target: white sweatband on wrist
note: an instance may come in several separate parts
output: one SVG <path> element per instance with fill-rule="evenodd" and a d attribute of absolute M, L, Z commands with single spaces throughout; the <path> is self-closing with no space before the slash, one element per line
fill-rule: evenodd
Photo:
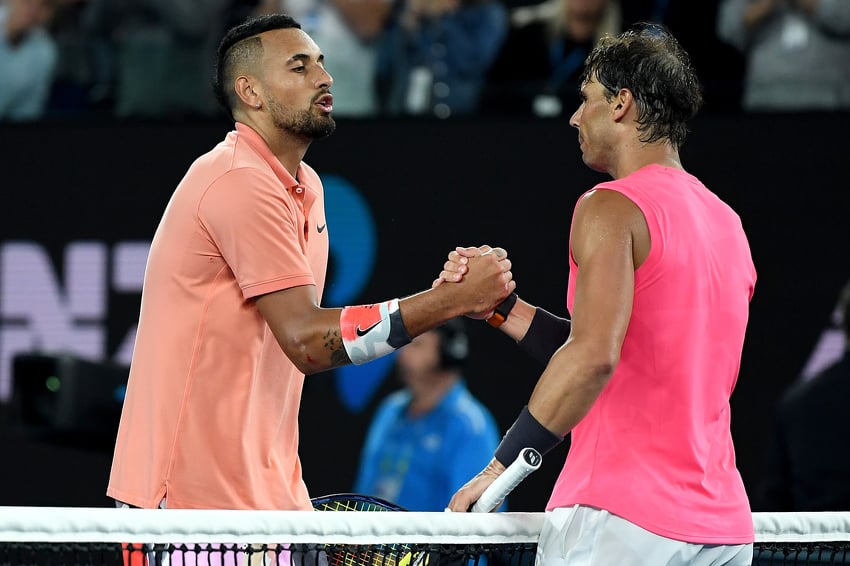
<path fill-rule="evenodd" d="M 340 326 L 344 349 L 353 364 L 362 364 L 386 355 L 403 346 L 410 343 L 411 339 L 404 325 L 400 312 L 398 298 L 386 302 L 370 305 L 348 306 L 343 308 L 340 317 Z"/>

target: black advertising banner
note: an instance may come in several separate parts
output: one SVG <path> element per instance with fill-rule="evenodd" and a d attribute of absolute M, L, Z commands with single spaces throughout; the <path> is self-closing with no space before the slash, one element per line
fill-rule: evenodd
<path fill-rule="evenodd" d="M 84 407 L 118 410 L 122 396 L 121 371 L 130 361 L 148 245 L 168 198 L 193 159 L 214 146 L 232 124 L 42 123 L 0 126 L 0 406 L 12 399 L 15 365 L 54 356 L 71 357 L 77 385 L 64 418 L 91 418 L 80 413 Z M 576 132 L 565 120 L 488 119 L 436 121 L 339 121 L 335 134 L 312 145 L 306 159 L 320 174 L 326 189 L 331 262 L 324 302 L 327 306 L 372 302 L 410 294 L 428 288 L 455 245 L 499 245 L 508 250 L 520 296 L 565 317 L 568 232 L 575 199 L 605 177 L 588 169 L 581 161 Z M 790 382 L 828 361 L 837 352 L 830 319 L 838 291 L 850 275 L 850 194 L 845 168 L 850 157 L 849 114 L 796 115 L 708 115 L 696 121 L 682 153 L 684 166 L 739 212 L 750 238 L 758 279 L 732 417 L 738 464 L 750 490 L 761 478 L 775 399 Z M 306 481 L 313 495 L 351 490 L 357 458 L 371 414 L 380 397 L 397 387 L 390 359 L 308 377 L 301 412 L 301 451 Z M 106 437 L 100 444 L 72 437 L 43 441 L 5 435 L 0 450 L 28 453 L 29 457 L 3 457 L 8 493 L 0 493 L 0 505 L 104 505 L 113 412 L 104 410 Z M 466 377 L 471 390 L 493 411 L 503 431 L 514 421 L 542 368 L 515 347 L 507 337 L 483 324 L 471 324 L 471 358 Z M 562 444 L 512 496 L 512 511 L 541 511 L 567 450 Z M 53 470 L 63 476 L 42 478 L 27 468 L 61 457 Z M 112 372 L 85 372 L 91 363 L 117 368 Z"/>

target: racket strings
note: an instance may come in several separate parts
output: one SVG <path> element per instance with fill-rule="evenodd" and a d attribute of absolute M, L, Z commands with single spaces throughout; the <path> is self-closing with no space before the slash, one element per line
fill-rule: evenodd
<path fill-rule="evenodd" d="M 397 543 L 384 545 L 326 545 L 325 550 L 328 557 L 328 566 L 424 566 L 428 562 L 422 559 L 423 553 L 416 553 L 409 544 Z M 343 493 L 313 499 L 314 510 L 323 511 L 356 511 L 371 512 L 406 511 L 402 507 L 385 500 L 367 495 Z"/>

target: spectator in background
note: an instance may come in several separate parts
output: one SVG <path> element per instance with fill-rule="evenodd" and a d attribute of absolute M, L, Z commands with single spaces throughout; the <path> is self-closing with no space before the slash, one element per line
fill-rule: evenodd
<path fill-rule="evenodd" d="M 386 499 L 413 511 L 443 511 L 456 490 L 489 461 L 500 439 L 500 434 L 493 416 L 466 388 L 462 373 L 468 354 L 468 339 L 462 318 L 458 318 L 419 336 L 397 352 L 397 372 L 405 387 L 385 398 L 379 406 L 370 427 L 362 453 L 354 490 Z"/>
<path fill-rule="evenodd" d="M 392 8 L 392 0 L 262 0 L 257 12 L 264 14 L 284 12 L 302 23 L 302 28 L 321 46 L 327 57 L 327 69 L 333 75 L 334 113 L 335 117 L 368 117 L 377 114 L 377 98 L 375 90 L 375 68 L 377 55 L 376 46 Z"/>
<path fill-rule="evenodd" d="M 499 0 L 397 0 L 391 19 L 380 43 L 378 55 L 377 80 L 381 112 L 388 115 L 433 116 L 444 118 L 474 114 L 478 111 L 479 101 L 488 71 L 498 53 L 508 31 L 508 11 Z"/>
<path fill-rule="evenodd" d="M 501 114 L 520 113 L 548 117 L 560 116 L 564 108 L 571 110 L 579 105 L 579 80 L 584 60 L 601 35 L 617 35 L 621 30 L 622 19 L 618 0 L 545 0 L 539 4 L 514 8 L 510 15 L 510 31 L 490 72 L 482 105 L 485 111 Z"/>
<path fill-rule="evenodd" d="M 54 41 L 46 28 L 53 14 L 54 5 L 52 0 L 4 0 L 0 6 L 0 120 L 19 121 L 39 119 L 44 114 L 54 76 L 57 58 L 57 49 Z"/>
<path fill-rule="evenodd" d="M 109 53 L 108 47 L 96 38 L 90 36 L 83 24 L 83 19 L 87 9 L 88 0 L 58 0 L 49 30 L 58 48 L 58 56 L 51 94 L 45 114 L 54 117 L 79 117 L 95 111 L 104 112 L 111 112 L 111 89 L 109 82 L 112 76 L 112 70 L 105 65 L 101 65 L 98 56 L 101 48 Z"/>
<path fill-rule="evenodd" d="M 121 118 L 183 118 L 220 116 L 220 110 L 210 88 L 216 47 L 226 25 L 231 4 L 231 0 L 89 0 L 84 20 L 85 30 L 110 44 L 114 77 L 114 114 Z"/>
<path fill-rule="evenodd" d="M 850 397 L 850 281 L 840 292 L 835 318 L 844 335 L 846 348 L 841 358 L 811 378 L 794 383 L 783 395 L 777 405 L 775 434 L 766 477 L 761 490 L 762 507 L 766 511 L 788 512 L 807 511 L 850 511 L 850 454 L 840 446 L 850 435 L 850 420 L 847 416 L 847 404 Z"/>
<path fill-rule="evenodd" d="M 740 52 L 717 36 L 716 27 L 719 1 L 695 2 L 691 0 L 629 0 L 621 3 L 624 29 L 643 21 L 661 23 L 673 32 L 690 55 L 693 66 L 697 71 L 704 90 L 704 101 L 703 114 L 719 110 L 736 112 L 740 110 L 744 57 Z"/>
<path fill-rule="evenodd" d="M 749 111 L 794 111 L 850 109 L 850 3 L 846 0 L 723 0 L 718 12 L 717 27 L 718 36 L 745 54 L 746 62 L 742 107 Z"/>

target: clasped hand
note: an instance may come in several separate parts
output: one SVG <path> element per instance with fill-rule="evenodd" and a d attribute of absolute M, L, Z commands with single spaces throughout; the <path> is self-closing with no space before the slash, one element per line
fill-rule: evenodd
<path fill-rule="evenodd" d="M 481 320 L 489 318 L 498 304 L 516 288 L 516 282 L 512 279 L 511 262 L 507 256 L 507 251 L 502 248 L 483 245 L 476 247 L 458 247 L 450 252 L 441 272 L 432 284 L 433 289 L 444 283 L 459 283 L 463 281 L 473 282 L 471 269 L 475 269 L 476 261 L 485 258 L 489 259 L 493 256 L 497 257 L 498 265 L 501 271 L 501 279 L 504 283 L 504 288 L 495 296 L 488 296 L 482 280 L 474 282 L 481 287 L 482 295 L 479 308 L 466 314 L 471 318 Z"/>

